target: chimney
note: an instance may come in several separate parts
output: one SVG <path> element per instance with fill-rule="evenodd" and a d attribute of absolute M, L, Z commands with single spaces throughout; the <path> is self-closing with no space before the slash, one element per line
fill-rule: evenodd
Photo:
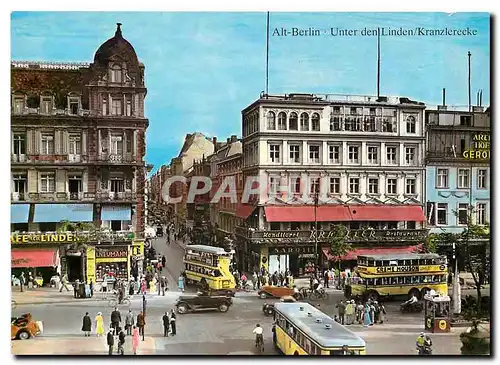
<path fill-rule="evenodd" d="M 442 90 L 442 105 L 438 105 L 437 107 L 438 111 L 445 111 L 447 110 L 446 101 L 446 90 L 444 87 Z"/>
<path fill-rule="evenodd" d="M 227 138 L 226 142 L 228 145 L 231 141 L 231 138 Z"/>
<path fill-rule="evenodd" d="M 231 143 L 233 143 L 237 142 L 238 138 L 237 139 L 237 135 L 231 135 Z"/>
<path fill-rule="evenodd" d="M 212 142 L 214 145 L 215 147 L 217 144 L 217 137 L 212 137 Z"/>

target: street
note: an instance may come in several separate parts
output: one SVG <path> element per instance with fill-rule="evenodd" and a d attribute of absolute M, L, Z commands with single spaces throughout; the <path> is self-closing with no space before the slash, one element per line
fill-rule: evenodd
<path fill-rule="evenodd" d="M 177 315 L 177 336 L 164 338 L 161 318 L 165 311 L 172 309 L 178 294 L 176 285 L 172 286 L 170 280 L 177 277 L 182 268 L 183 249 L 176 243 L 166 244 L 164 239 L 155 240 L 153 244 L 158 252 L 166 255 L 169 275 L 169 290 L 165 296 L 148 295 L 147 300 L 145 339 L 139 346 L 138 354 L 175 355 L 198 355 L 257 354 L 254 344 L 253 329 L 258 322 L 264 329 L 265 355 L 277 354 L 272 345 L 272 317 L 265 317 L 261 310 L 265 301 L 258 298 L 256 292 L 238 292 L 233 300 L 233 305 L 227 313 L 211 312 L 201 312 Z M 13 311 L 14 315 L 30 312 L 35 320 L 43 320 L 44 334 L 29 341 L 12 341 L 12 353 L 17 354 L 80 354 L 98 355 L 107 354 L 106 338 L 85 337 L 81 331 L 82 318 L 87 310 L 93 320 L 100 310 L 105 320 L 105 328 L 109 327 L 110 315 L 113 308 L 109 307 L 106 301 L 90 299 L 81 299 L 70 303 L 32 304 L 20 305 Z M 408 314 L 402 315 L 399 311 L 399 302 L 390 302 L 385 304 L 388 312 L 386 323 L 367 328 L 360 325 L 347 326 L 366 341 L 368 355 L 415 355 L 415 339 L 423 328 L 423 314 Z M 434 355 L 452 355 L 459 354 L 461 345 L 458 335 L 464 329 L 454 328 L 450 334 L 432 334 Z M 334 305 L 344 297 L 340 291 L 331 291 L 327 301 L 317 301 L 323 311 L 332 316 L 337 313 Z M 137 296 L 132 299 L 130 308 L 136 316 L 142 308 L 142 298 Z M 128 337 L 125 348 L 126 354 L 131 354 L 130 345 L 130 337 Z M 122 320 L 129 308 L 121 305 Z"/>

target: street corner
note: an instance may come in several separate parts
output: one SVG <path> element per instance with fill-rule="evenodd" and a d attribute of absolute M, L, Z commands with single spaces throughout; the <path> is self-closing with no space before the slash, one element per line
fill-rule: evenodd
<path fill-rule="evenodd" d="M 11 341 L 11 353 L 16 356 L 29 355 L 73 355 L 95 353 L 101 353 L 107 350 L 105 338 L 54 338 L 47 338 L 40 337 L 24 341 L 21 340 Z"/>

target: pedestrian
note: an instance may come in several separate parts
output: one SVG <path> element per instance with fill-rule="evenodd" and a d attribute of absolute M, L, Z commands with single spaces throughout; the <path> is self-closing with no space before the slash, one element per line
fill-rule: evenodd
<path fill-rule="evenodd" d="M 141 312 L 140 312 L 137 317 L 137 322 L 136 324 L 138 328 L 139 334 L 139 335 L 144 336 L 144 328 L 146 323 L 145 322 L 145 318 L 143 313 Z"/>
<path fill-rule="evenodd" d="M 170 320 L 168 316 L 168 312 L 165 312 L 165 313 L 162 318 L 163 322 L 164 333 L 164 337 L 168 337 L 169 330 L 170 324 Z"/>
<path fill-rule="evenodd" d="M 161 262 L 162 262 L 162 266 L 165 267 L 166 267 L 166 259 L 165 255 L 162 255 Z"/>
<path fill-rule="evenodd" d="M 28 277 L 28 289 L 33 289 L 33 277 L 31 272 L 29 272 Z"/>
<path fill-rule="evenodd" d="M 374 307 L 374 324 L 377 324 L 379 321 L 379 306 L 377 301 L 374 301 L 373 305 Z"/>
<path fill-rule="evenodd" d="M 178 287 L 181 292 L 184 292 L 184 278 L 182 274 L 180 276 L 179 274 L 178 283 Z"/>
<path fill-rule="evenodd" d="M 108 355 L 112 355 L 113 354 L 114 338 L 113 334 L 113 330 L 114 329 L 110 328 L 108 333 L 107 336 L 108 354 Z"/>
<path fill-rule="evenodd" d="M 161 278 L 157 278 L 156 280 L 157 294 L 159 297 L 162 289 L 162 283 Z"/>
<path fill-rule="evenodd" d="M 345 324 L 347 325 L 351 325 L 353 322 L 354 309 L 353 305 L 351 301 L 347 301 L 345 311 L 345 316 L 346 316 L 345 320 Z"/>
<path fill-rule="evenodd" d="M 328 270 L 325 270 L 323 275 L 324 283 L 325 287 L 328 288 L 329 288 L 329 283 Z"/>
<path fill-rule="evenodd" d="M 96 318 L 95 317 L 96 327 L 96 331 L 97 337 L 104 336 L 105 332 L 104 329 L 102 313 L 100 312 L 98 312 Z"/>
<path fill-rule="evenodd" d="M 91 279 L 89 280 L 90 296 L 93 297 L 94 287 L 93 280 Z"/>
<path fill-rule="evenodd" d="M 373 324 L 371 322 L 370 311 L 370 305 L 367 303 L 366 303 L 364 308 L 363 319 L 363 324 L 366 328 L 367 327 Z"/>
<path fill-rule="evenodd" d="M 147 293 L 147 287 L 146 280 L 143 278 L 141 282 L 141 291 L 142 295 L 146 295 Z"/>
<path fill-rule="evenodd" d="M 345 312 L 346 306 L 342 300 L 337 304 L 336 308 L 338 308 L 338 312 L 339 318 L 341 324 L 344 325 L 345 316 Z"/>
<path fill-rule="evenodd" d="M 252 277 L 253 290 L 256 290 L 257 288 L 257 286 L 259 282 L 258 277 L 256 272 L 254 270 Z"/>
<path fill-rule="evenodd" d="M 132 333 L 132 327 L 134 323 L 134 315 L 131 309 L 129 309 L 129 311 L 126 316 L 125 321 L 125 328 L 127 332 L 127 335 L 131 335 Z"/>
<path fill-rule="evenodd" d="M 241 288 L 244 289 L 246 285 L 247 281 L 247 278 L 245 274 L 243 273 L 241 277 Z"/>
<path fill-rule="evenodd" d="M 174 309 L 171 310 L 170 319 L 170 326 L 172 330 L 172 336 L 176 335 L 176 315 L 174 311 Z"/>
<path fill-rule="evenodd" d="M 118 335 L 118 330 L 121 320 L 121 315 L 117 308 L 115 307 L 113 312 L 111 314 L 111 325 L 112 327 L 115 331 L 115 335 Z"/>
<path fill-rule="evenodd" d="M 135 282 L 133 278 L 132 277 L 129 283 L 129 296 L 133 296 L 134 294 L 134 290 Z"/>
<path fill-rule="evenodd" d="M 60 290 L 58 291 L 62 292 L 62 289 L 65 288 L 67 292 L 68 290 L 69 292 L 68 283 L 68 279 L 67 274 L 64 274 L 62 279 L 61 282 Z"/>
<path fill-rule="evenodd" d="M 103 278 L 103 281 L 101 286 L 103 294 L 104 293 L 108 292 L 107 291 L 107 287 L 108 281 L 106 273 Z"/>
<path fill-rule="evenodd" d="M 356 308 L 357 310 L 357 320 L 359 324 L 362 324 L 363 320 L 364 307 L 362 303 L 360 301 Z"/>
<path fill-rule="evenodd" d="M 119 342 L 118 349 L 117 348 L 117 353 L 120 355 L 124 355 L 125 336 L 125 333 L 122 331 L 124 330 L 120 330 L 118 338 Z"/>
<path fill-rule="evenodd" d="M 385 305 L 384 307 L 383 303 L 379 303 L 379 323 L 382 324 L 384 323 L 386 312 Z"/>
<path fill-rule="evenodd" d="M 91 329 L 91 319 L 88 312 L 87 311 L 85 315 L 83 318 L 82 330 L 84 333 L 85 337 L 90 337 Z"/>
<path fill-rule="evenodd" d="M 78 279 L 77 281 L 73 283 L 74 298 L 77 298 L 78 293 L 79 281 Z"/>
<path fill-rule="evenodd" d="M 139 345 L 139 329 L 134 325 L 132 328 L 132 349 L 135 356 L 137 353 L 137 349 Z"/>
<path fill-rule="evenodd" d="M 162 295 L 165 296 L 165 292 L 167 289 L 167 280 L 165 276 L 162 276 L 160 280 L 161 289 L 162 291 Z"/>
<path fill-rule="evenodd" d="M 369 306 L 369 311 L 371 323 L 372 326 L 375 322 L 375 307 L 373 303 L 370 303 Z"/>
<path fill-rule="evenodd" d="M 21 272 L 20 279 L 20 289 L 22 293 L 24 290 L 24 288 L 26 281 L 24 272 Z"/>

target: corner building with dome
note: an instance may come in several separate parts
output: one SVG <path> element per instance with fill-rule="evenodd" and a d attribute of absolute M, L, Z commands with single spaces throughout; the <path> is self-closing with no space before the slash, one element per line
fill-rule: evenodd
<path fill-rule="evenodd" d="M 144 159 L 146 151 L 145 138 L 148 120 L 144 115 L 144 102 L 147 92 L 144 73 L 146 67 L 140 62 L 132 45 L 123 37 L 121 24 L 117 23 L 116 33 L 98 48 L 91 63 L 11 61 L 11 225 L 12 273 L 18 277 L 21 271 L 43 277 L 46 284 L 54 274 L 67 274 L 70 281 L 101 282 L 106 273 L 128 280 L 142 272 L 145 215 L 144 196 L 146 165 Z M 75 222 L 80 224 L 75 231 Z"/>

